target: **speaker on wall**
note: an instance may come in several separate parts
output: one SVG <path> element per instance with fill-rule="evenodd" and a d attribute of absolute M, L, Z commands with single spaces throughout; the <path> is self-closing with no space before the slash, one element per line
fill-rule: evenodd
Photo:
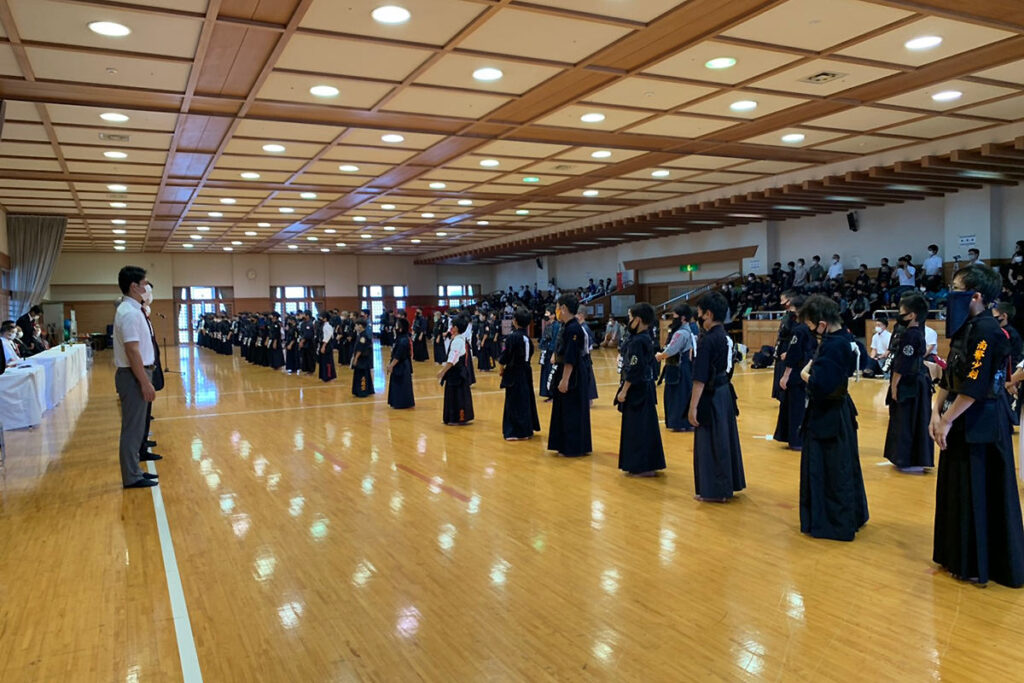
<path fill-rule="evenodd" d="M 850 212 L 847 213 L 846 217 L 849 229 L 854 232 L 857 232 L 859 229 L 859 218 L 856 212 Z"/>
<path fill-rule="evenodd" d="M 536 258 L 536 264 L 538 268 L 539 269 L 543 269 L 543 264 L 540 258 Z"/>

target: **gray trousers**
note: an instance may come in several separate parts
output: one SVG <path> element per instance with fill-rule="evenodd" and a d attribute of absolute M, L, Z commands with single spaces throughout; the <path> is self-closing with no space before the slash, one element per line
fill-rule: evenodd
<path fill-rule="evenodd" d="M 121 426 L 119 449 L 122 483 L 126 486 L 134 483 L 143 478 L 139 462 L 140 444 L 144 441 L 146 433 L 146 419 L 148 402 L 144 400 L 140 386 L 130 368 L 118 368 L 115 375 L 115 385 L 120 401 L 122 421 Z M 152 369 L 145 369 L 148 378 L 152 378 Z"/>

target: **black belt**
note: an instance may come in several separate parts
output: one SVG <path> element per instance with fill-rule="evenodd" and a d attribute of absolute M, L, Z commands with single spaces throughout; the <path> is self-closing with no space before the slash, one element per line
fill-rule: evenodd
<path fill-rule="evenodd" d="M 155 369 L 155 364 L 150 364 L 152 365 L 144 365 L 144 369 L 149 370 Z"/>

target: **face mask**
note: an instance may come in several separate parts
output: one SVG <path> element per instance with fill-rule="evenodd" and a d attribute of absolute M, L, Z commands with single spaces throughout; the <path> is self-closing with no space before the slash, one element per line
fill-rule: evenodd
<path fill-rule="evenodd" d="M 875 329 L 878 334 L 882 333 L 885 328 L 881 326 L 876 326 Z"/>
<path fill-rule="evenodd" d="M 151 305 L 153 301 L 153 293 L 151 285 L 147 285 L 145 290 L 142 296 L 142 300 L 143 304 L 147 305 Z"/>
<path fill-rule="evenodd" d="M 950 339 L 960 330 L 970 317 L 970 307 L 971 301 L 975 293 L 974 291 L 950 291 L 948 295 L 947 302 L 946 330 L 945 336 Z"/>
<path fill-rule="evenodd" d="M 1016 263 L 1021 263 L 1023 259 L 1024 261 L 1024 256 L 1018 255 L 1017 255 L 1013 257 L 1013 262 Z"/>

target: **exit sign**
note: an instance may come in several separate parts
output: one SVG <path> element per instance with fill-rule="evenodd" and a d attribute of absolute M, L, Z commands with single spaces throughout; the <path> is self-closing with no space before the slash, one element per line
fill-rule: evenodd
<path fill-rule="evenodd" d="M 699 264 L 688 264 L 686 265 L 681 265 L 679 268 L 681 272 L 698 272 L 700 267 Z"/>

